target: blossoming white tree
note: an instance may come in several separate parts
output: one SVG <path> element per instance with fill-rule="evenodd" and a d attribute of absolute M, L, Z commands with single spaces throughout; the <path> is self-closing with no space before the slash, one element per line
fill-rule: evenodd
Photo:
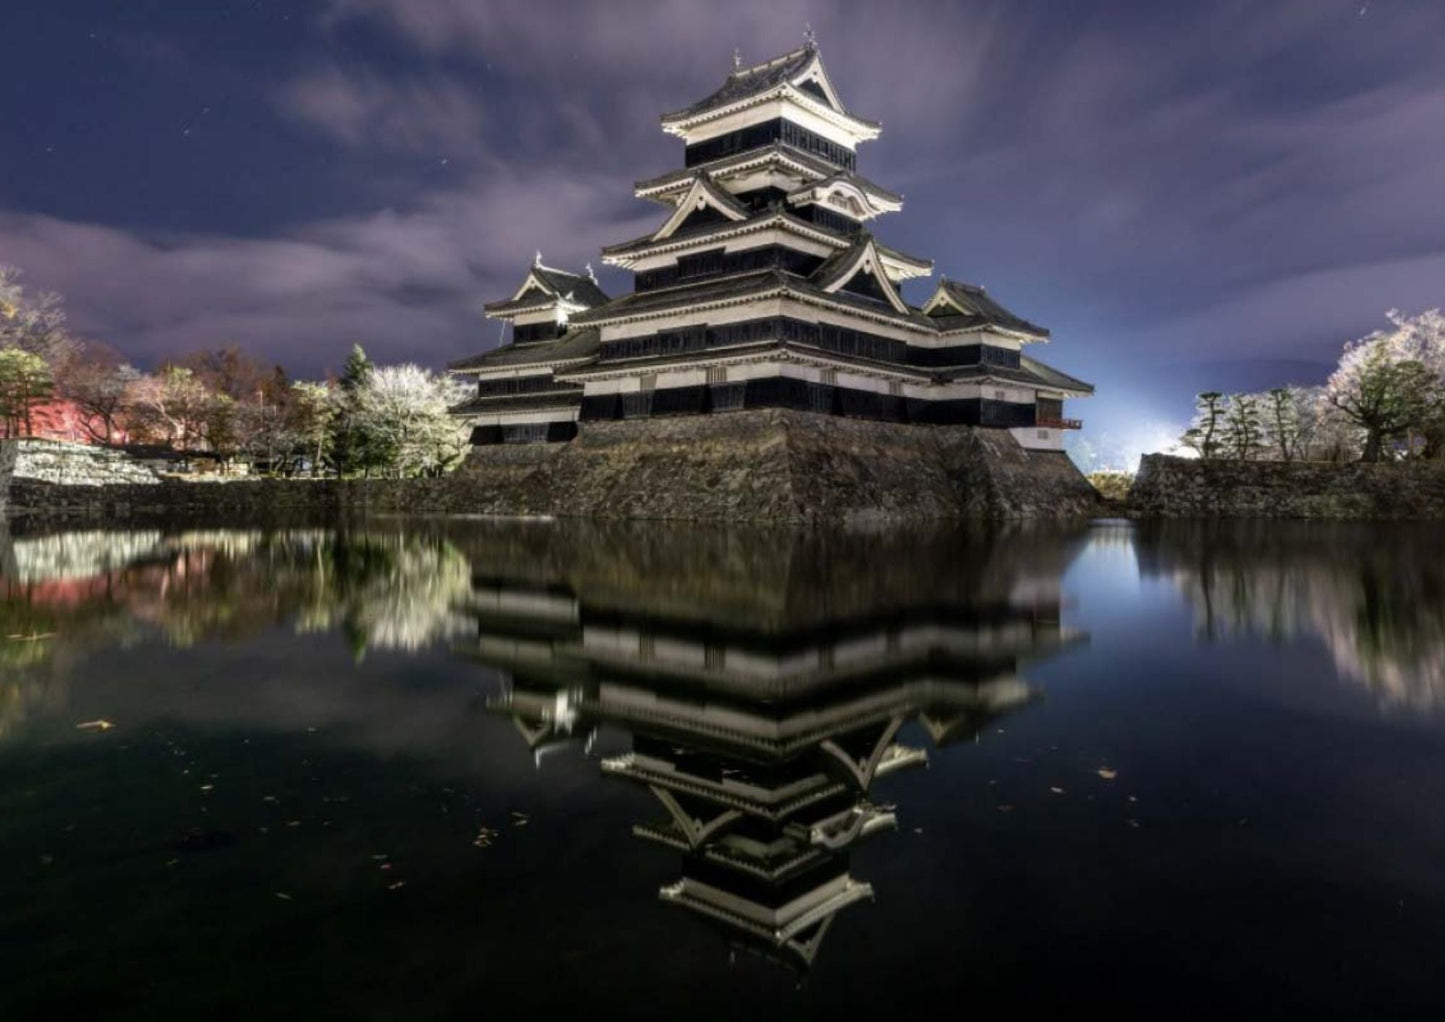
<path fill-rule="evenodd" d="M 414 364 L 377 367 L 356 394 L 357 424 L 373 438 L 383 455 L 377 459 L 383 474 L 403 477 L 439 474 L 459 463 L 466 449 L 467 431 L 464 423 L 450 414 L 449 409 L 464 398 L 465 389 L 447 377 L 438 376 Z"/>
<path fill-rule="evenodd" d="M 1372 333 L 1348 345 L 1325 390 L 1327 401 L 1365 433 L 1363 461 L 1380 461 L 1387 443 L 1405 436 L 1407 453 L 1413 453 L 1416 436 L 1425 438 L 1426 456 L 1440 456 L 1445 403 L 1445 318 L 1437 308 L 1409 318 L 1395 309 L 1386 314 L 1392 327 Z"/>

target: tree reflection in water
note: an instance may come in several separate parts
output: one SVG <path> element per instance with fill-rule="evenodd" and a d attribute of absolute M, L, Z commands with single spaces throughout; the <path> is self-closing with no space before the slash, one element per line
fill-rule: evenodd
<path fill-rule="evenodd" d="M 874 892 L 849 870 L 855 844 L 896 824 L 895 811 L 869 796 L 876 778 L 926 763 L 931 751 L 974 739 L 988 723 L 1029 703 L 1037 693 L 1022 675 L 1024 665 L 1083 638 L 1060 627 L 1060 577 L 1081 546 L 1081 533 L 872 534 L 660 527 L 652 524 L 435 523 L 331 530 L 81 533 L 15 539 L 6 545 L 0 595 L 11 635 L 6 654 L 36 664 L 90 647 L 150 640 L 177 647 L 246 639 L 271 629 L 342 635 L 354 647 L 412 651 L 450 639 L 456 652 L 501 674 L 491 709 L 512 718 L 534 760 L 608 726 L 628 734 L 628 751 L 600 759 L 601 773 L 639 785 L 655 799 L 663 816 L 632 829 L 637 838 L 681 853 L 680 876 L 659 894 L 722 928 L 731 943 L 802 968 L 810 965 L 836 913 Z M 60 697 L 60 676 L 31 669 L 6 687 L 0 726 L 16 727 L 38 702 Z"/>
<path fill-rule="evenodd" d="M 1438 551 L 1430 526 L 1407 524 L 1261 522 L 1168 523 L 1141 523 L 1135 539 L 1142 571 L 1173 580 L 1193 606 L 1198 634 L 1209 640 L 1226 640 L 1248 634 L 1283 640 L 1312 636 L 1324 643 L 1340 676 L 1368 688 L 1384 708 L 1433 713 L 1445 706 L 1445 558 L 1420 556 Z"/>

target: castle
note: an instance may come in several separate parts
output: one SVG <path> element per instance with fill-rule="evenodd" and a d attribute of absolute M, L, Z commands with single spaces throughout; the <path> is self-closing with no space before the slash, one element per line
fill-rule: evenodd
<path fill-rule="evenodd" d="M 899 293 L 902 281 L 932 274 L 932 261 L 892 249 L 873 236 L 872 220 L 902 208 L 902 198 L 857 173 L 856 148 L 880 134 L 880 126 L 845 110 L 811 39 L 802 48 L 753 67 L 737 67 L 714 94 L 662 118 L 663 129 L 685 142 L 683 168 L 636 183 L 636 195 L 666 207 L 667 215 L 655 232 L 602 249 L 603 261 L 633 273 L 633 291 L 615 298 L 603 292 L 590 269 L 580 274 L 544 266 L 540 253 L 511 297 L 485 305 L 485 314 L 511 325 L 510 343 L 449 365 L 450 373 L 476 382 L 474 396 L 453 410 L 471 424 L 473 445 L 563 442 L 576 437 L 579 423 L 778 408 L 896 423 L 981 426 L 1007 431 L 1028 451 L 1062 451 L 1065 431 L 1081 424 L 1064 416 L 1064 400 L 1092 394 L 1093 386 L 1050 367 L 1025 352 L 1049 340 L 1049 331 L 1013 314 L 978 286 L 942 278 L 922 306 L 909 305 Z"/>

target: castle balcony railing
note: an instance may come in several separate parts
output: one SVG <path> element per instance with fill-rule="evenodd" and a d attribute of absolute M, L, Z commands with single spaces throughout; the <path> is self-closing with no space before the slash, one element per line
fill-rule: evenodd
<path fill-rule="evenodd" d="M 1075 430 L 1082 429 L 1082 420 L 1069 418 L 1055 417 L 1037 417 L 1035 425 L 1040 428 L 1050 428 L 1066 430 Z"/>

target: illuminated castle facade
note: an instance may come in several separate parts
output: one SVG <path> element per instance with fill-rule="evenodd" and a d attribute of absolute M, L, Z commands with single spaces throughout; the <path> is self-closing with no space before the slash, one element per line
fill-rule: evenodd
<path fill-rule="evenodd" d="M 938 425 L 962 424 L 1010 430 L 1021 445 L 1032 450 L 1061 450 L 1064 432 L 1080 424 L 1064 417 L 1064 400 L 1092 394 L 1093 386 L 1053 369 L 1025 353 L 1049 339 L 1049 331 L 1009 312 L 980 287 L 942 278 L 922 306 L 910 305 L 899 292 L 903 281 L 932 274 L 933 262 L 889 247 L 873 236 L 873 221 L 902 207 L 903 198 L 857 173 L 857 148 L 880 134 L 880 126 L 845 109 L 811 40 L 805 47 L 753 67 L 737 67 L 713 95 L 661 119 L 664 130 L 684 141 L 684 167 L 636 184 L 636 195 L 666 207 L 656 231 L 603 249 L 603 261 L 633 273 L 633 291 L 614 298 L 601 291 L 590 270 L 580 275 L 543 266 L 540 254 L 512 296 L 485 306 L 487 315 L 511 324 L 511 343 L 450 365 L 451 373 L 476 381 L 475 397 L 455 409 L 472 424 L 474 445 L 570 440 L 581 422 L 782 408 L 881 421 Z"/>

